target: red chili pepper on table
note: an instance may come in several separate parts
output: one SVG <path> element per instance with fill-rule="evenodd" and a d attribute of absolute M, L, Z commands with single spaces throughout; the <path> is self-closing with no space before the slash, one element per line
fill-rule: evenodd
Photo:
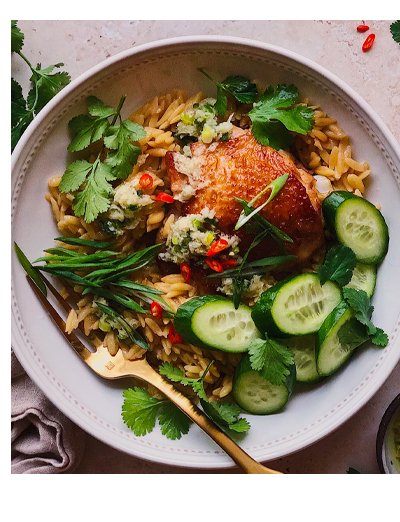
<path fill-rule="evenodd" d="M 148 189 L 152 188 L 153 184 L 153 180 L 152 176 L 148 173 L 144 173 L 140 178 L 139 181 L 140 187 L 143 189 Z"/>
<path fill-rule="evenodd" d="M 364 24 L 361 24 L 357 26 L 357 30 L 359 33 L 363 33 L 369 30 L 369 26 Z"/>
<path fill-rule="evenodd" d="M 210 257 L 214 256 L 224 250 L 228 247 L 228 241 L 222 238 L 215 241 L 211 244 L 210 248 L 207 253 L 207 257 Z"/>
<path fill-rule="evenodd" d="M 154 301 L 150 304 L 150 312 L 153 317 L 157 318 L 161 318 L 163 314 L 163 310 L 161 306 L 158 302 Z"/>
<path fill-rule="evenodd" d="M 167 203 L 173 203 L 174 201 L 174 197 L 164 192 L 160 192 L 155 196 L 155 200 L 157 201 L 161 201 Z"/>
<path fill-rule="evenodd" d="M 222 263 L 214 259 L 205 259 L 206 264 L 214 271 L 217 272 L 223 272 L 224 269 Z"/>
<path fill-rule="evenodd" d="M 375 34 L 371 33 L 366 39 L 363 44 L 362 49 L 363 52 L 366 52 L 370 50 L 374 42 L 375 38 Z"/>
<path fill-rule="evenodd" d="M 171 324 L 169 328 L 168 334 L 168 338 L 173 345 L 175 344 L 179 344 L 183 342 L 183 340 L 182 336 L 178 333 L 176 331 L 173 325 Z"/>
<path fill-rule="evenodd" d="M 188 283 L 190 281 L 191 277 L 191 269 L 190 265 L 186 262 L 180 264 L 180 271 L 182 276 L 184 280 L 184 282 Z"/>

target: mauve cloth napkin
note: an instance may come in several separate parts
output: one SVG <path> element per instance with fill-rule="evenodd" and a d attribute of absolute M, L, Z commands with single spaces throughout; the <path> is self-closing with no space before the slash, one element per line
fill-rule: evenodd
<path fill-rule="evenodd" d="M 27 375 L 12 351 L 11 360 L 12 378 L 11 401 L 11 472 L 15 474 L 31 473 L 29 474 L 71 473 L 79 463 L 84 452 L 86 435 L 83 431 L 60 412 L 45 396 Z"/>

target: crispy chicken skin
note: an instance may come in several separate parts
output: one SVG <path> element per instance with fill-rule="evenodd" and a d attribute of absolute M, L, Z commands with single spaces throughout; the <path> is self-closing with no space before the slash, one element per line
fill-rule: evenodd
<path fill-rule="evenodd" d="M 249 201 L 273 180 L 285 173 L 289 174 L 288 180 L 278 195 L 262 211 L 263 216 L 290 236 L 294 242 L 286 245 L 288 251 L 298 256 L 299 261 L 306 261 L 323 242 L 323 224 L 320 205 L 314 185 L 313 177 L 307 172 L 298 167 L 290 158 L 270 147 L 262 145 L 256 141 L 251 132 L 248 130 L 239 132 L 226 142 L 218 142 L 207 146 L 201 143 L 195 143 L 191 145 L 192 156 L 200 159 L 201 178 L 207 181 L 207 185 L 199 190 L 183 206 L 183 214 L 199 213 L 205 207 L 214 210 L 220 227 L 225 233 L 232 234 L 241 210 L 240 204 L 235 200 L 235 196 Z M 179 172 L 175 166 L 174 152 L 167 152 L 166 163 L 171 182 L 171 188 L 175 195 L 188 180 L 187 176 Z M 276 242 L 270 238 L 257 248 L 257 257 L 276 253 Z M 251 239 L 244 231 L 240 231 L 242 247 L 246 247 Z M 266 200 L 267 195 L 256 202 L 257 206 Z"/>

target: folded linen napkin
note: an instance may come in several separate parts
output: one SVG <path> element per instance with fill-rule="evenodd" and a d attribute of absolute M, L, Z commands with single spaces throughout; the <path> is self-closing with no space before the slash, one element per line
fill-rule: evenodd
<path fill-rule="evenodd" d="M 27 375 L 12 351 L 11 360 L 12 379 L 11 400 L 11 472 L 15 474 L 31 473 L 29 474 L 71 473 L 79 463 L 84 451 L 86 434 L 59 411 L 45 396 Z"/>

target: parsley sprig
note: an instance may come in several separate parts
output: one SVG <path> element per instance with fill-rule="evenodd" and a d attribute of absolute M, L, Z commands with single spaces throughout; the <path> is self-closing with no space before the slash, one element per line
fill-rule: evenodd
<path fill-rule="evenodd" d="M 24 97 L 21 86 L 15 79 L 11 78 L 11 149 L 13 150 L 29 124 L 45 105 L 64 87 L 70 82 L 70 76 L 67 72 L 57 70 L 64 66 L 63 62 L 43 68 L 39 63 L 35 68 L 22 52 L 24 41 L 24 34 L 17 25 L 17 20 L 11 20 L 11 52 L 16 54 L 24 61 L 31 71 L 31 78 L 30 76 L 31 87 L 26 98 Z"/>
<path fill-rule="evenodd" d="M 73 208 L 75 215 L 84 218 L 87 223 L 94 221 L 98 215 L 109 209 L 111 196 L 113 192 L 112 182 L 118 179 L 125 179 L 131 171 L 142 149 L 136 143 L 146 135 L 143 127 L 129 120 L 121 120 L 121 110 L 126 97 L 122 96 L 116 108 L 109 107 L 95 96 L 88 96 L 87 101 L 87 114 L 76 116 L 68 123 L 73 136 L 68 148 L 69 152 L 79 152 L 86 149 L 93 144 L 102 140 L 103 145 L 95 160 L 91 162 L 84 160 L 76 160 L 68 166 L 61 180 L 59 187 L 60 192 L 75 193 Z"/>

